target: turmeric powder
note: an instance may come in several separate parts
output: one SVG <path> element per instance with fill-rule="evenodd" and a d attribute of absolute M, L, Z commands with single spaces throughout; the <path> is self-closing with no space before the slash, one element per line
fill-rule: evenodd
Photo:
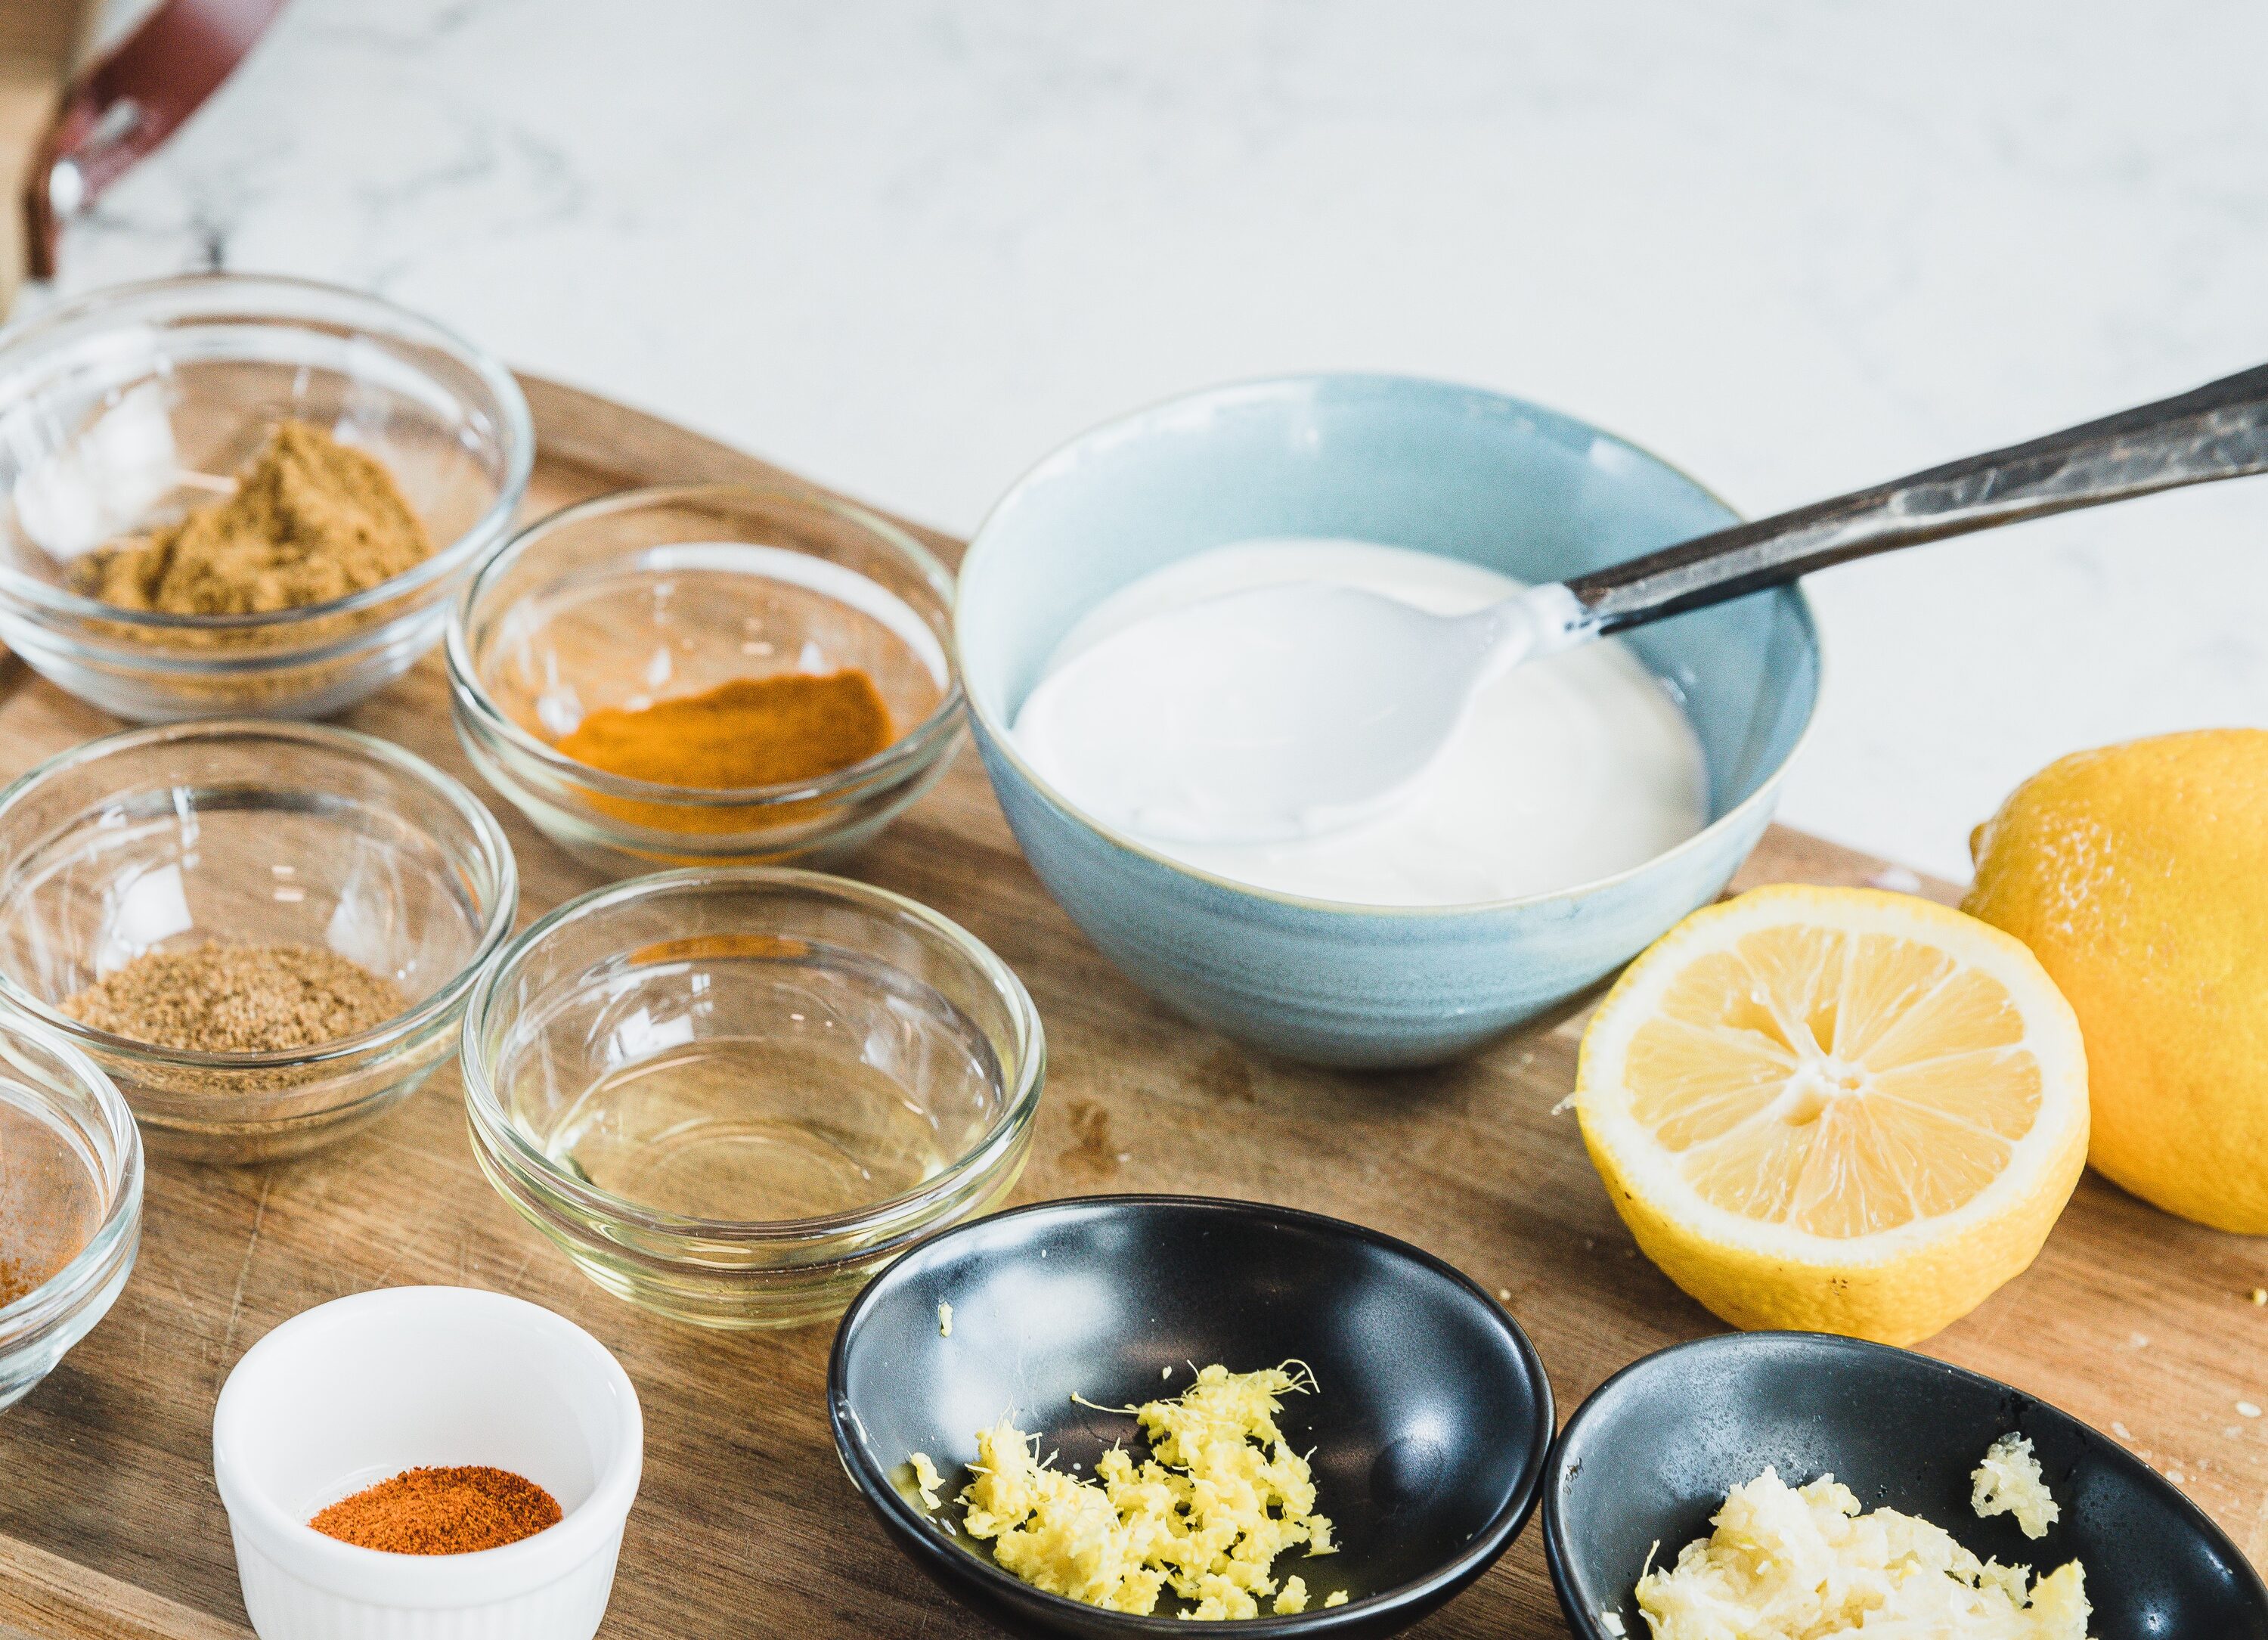
<path fill-rule="evenodd" d="M 559 751 L 581 764 L 615 775 L 662 785 L 711 790 L 734 790 L 794 783 L 837 772 L 883 750 L 894 739 L 887 706 L 865 671 L 847 669 L 822 675 L 789 674 L 734 680 L 698 695 L 666 699 L 637 709 L 609 707 L 593 712 L 556 743 Z"/>

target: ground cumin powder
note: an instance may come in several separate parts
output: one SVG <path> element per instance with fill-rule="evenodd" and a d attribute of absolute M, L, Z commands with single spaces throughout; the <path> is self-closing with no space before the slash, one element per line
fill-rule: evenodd
<path fill-rule="evenodd" d="M 547 1490 L 517 1474 L 493 1466 L 415 1467 L 332 1504 L 315 1515 L 308 1525 L 320 1533 L 364 1548 L 399 1554 L 449 1555 L 476 1552 L 518 1541 L 560 1522 L 563 1510 Z"/>
<path fill-rule="evenodd" d="M 207 1053 L 269 1053 L 310 1047 L 372 1029 L 407 1010 L 409 1000 L 399 986 L 328 949 L 304 944 L 247 945 L 210 941 L 185 950 L 148 950 L 60 1004 L 61 1011 L 98 1030 L 165 1047 Z"/>
<path fill-rule="evenodd" d="M 431 539 L 383 464 L 310 424 L 291 419 L 278 425 L 230 496 L 142 536 L 99 548 L 73 563 L 70 577 L 75 591 L 119 608 L 187 616 L 239 616 L 276 612 L 341 599 L 402 573 L 431 555 Z"/>

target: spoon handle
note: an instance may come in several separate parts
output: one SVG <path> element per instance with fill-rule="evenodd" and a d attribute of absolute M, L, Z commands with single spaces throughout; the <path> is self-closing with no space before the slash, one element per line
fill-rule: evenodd
<path fill-rule="evenodd" d="M 2002 449 L 1962 459 L 1860 491 L 1706 535 L 1565 582 L 1582 609 L 1580 626 L 1588 635 L 1608 632 L 1742 595 L 1846 560 L 2037 517 L 2191 484 L 2268 471 L 2268 366 L 2261 366 L 2176 396 Z"/>

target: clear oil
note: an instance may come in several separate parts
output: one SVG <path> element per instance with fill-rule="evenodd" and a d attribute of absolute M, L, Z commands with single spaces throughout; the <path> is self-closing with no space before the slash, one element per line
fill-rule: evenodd
<path fill-rule="evenodd" d="M 570 1110 L 552 1141 L 551 1158 L 610 1193 L 658 1210 L 700 1218 L 760 1222 L 814 1217 L 848 1211 L 904 1193 L 946 1167 L 936 1117 L 894 1079 L 867 1065 L 816 1055 L 792 1044 L 744 1038 L 711 1038 L 668 1050 L 601 1078 Z"/>
<path fill-rule="evenodd" d="M 981 1030 L 938 991 L 865 956 L 814 942 L 725 935 L 671 942 L 638 952 L 644 960 L 593 986 L 580 1005 L 556 1014 L 544 1035 L 550 1053 L 523 1066 L 516 1111 L 524 1133 L 558 1166 L 615 1197 L 649 1210 L 737 1223 L 777 1223 L 847 1213 L 902 1196 L 948 1169 L 989 1132 L 1005 1105 L 1001 1068 Z"/>

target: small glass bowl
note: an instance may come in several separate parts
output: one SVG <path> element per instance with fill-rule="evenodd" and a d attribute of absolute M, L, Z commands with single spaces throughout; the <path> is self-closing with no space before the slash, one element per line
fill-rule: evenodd
<path fill-rule="evenodd" d="M 158 721 L 226 714 L 317 718 L 346 709 L 405 670 L 440 637 L 450 602 L 474 560 L 505 536 L 526 489 L 535 440 L 519 386 L 500 362 L 436 325 L 376 298 L 319 284 L 272 277 L 203 274 L 93 292 L 0 336 L 0 642 L 63 688 L 128 720 Z M 431 536 L 434 555 L 407 573 L 342 599 L 271 614 L 209 617 L 123 609 L 72 591 L 65 562 L 81 551 L 210 500 L 284 417 L 309 420 L 385 462 Z"/>
<path fill-rule="evenodd" d="M 795 869 L 738 868 L 662 873 L 601 889 L 564 905 L 533 926 L 480 978 L 465 1018 L 462 1076 L 476 1156 L 498 1192 L 607 1291 L 674 1319 L 722 1329 L 792 1326 L 833 1316 L 877 1269 L 921 1237 L 998 1204 L 1022 1171 L 1044 1075 L 1043 1031 L 1030 997 L 1012 970 L 968 932 L 924 906 L 869 885 Z"/>
<path fill-rule="evenodd" d="M 475 767 L 541 830 L 591 866 L 617 875 L 664 865 L 727 865 L 831 858 L 869 838 L 941 776 L 961 736 L 961 691 L 948 641 L 951 574 L 908 533 L 867 510 L 806 491 L 708 484 L 623 491 L 566 508 L 525 529 L 477 567 L 449 626 L 446 652 L 456 728 Z M 882 751 L 840 771 L 799 783 L 737 789 L 694 788 L 621 777 L 578 763 L 555 746 L 590 712 L 700 693 L 736 678 L 857 668 L 871 676 L 901 732 Z"/>
<path fill-rule="evenodd" d="M 0 1308 L 0 1409 L 12 1405 L 39 1383 L 108 1311 L 127 1281 L 138 1251 L 144 1180 L 143 1149 L 134 1119 L 114 1084 L 85 1053 L 36 1023 L 0 1009 L 0 1101 L 13 1141 L 0 1163 L 0 1252 L 7 1251 L 25 1233 L 54 1229 L 54 1215 L 67 1210 L 87 1223 L 92 1232 L 77 1251 L 40 1284 Z M 70 1193 L 33 1190 L 4 1170 L 25 1164 L 26 1134 L 16 1124 L 37 1122 L 40 1145 L 73 1170 Z M 46 1223 L 10 1230 L 6 1221 L 19 1213 L 42 1217 Z"/>
<path fill-rule="evenodd" d="M 237 1163 L 298 1154 L 345 1135 L 399 1102 L 456 1050 L 458 1021 L 476 969 L 504 942 L 518 905 L 515 863 L 495 817 L 458 782 L 399 747 L 336 727 L 240 720 L 149 728 L 95 740 L 41 764 L 0 794 L 0 996 L 61 1033 L 116 1081 L 157 1151 Z M 312 1048 L 257 1053 L 195 1052 L 153 1045 L 85 1025 L 60 1010 L 62 1002 L 146 950 L 188 949 L 214 941 L 325 946 L 400 985 L 413 1006 L 385 1024 Z"/>

